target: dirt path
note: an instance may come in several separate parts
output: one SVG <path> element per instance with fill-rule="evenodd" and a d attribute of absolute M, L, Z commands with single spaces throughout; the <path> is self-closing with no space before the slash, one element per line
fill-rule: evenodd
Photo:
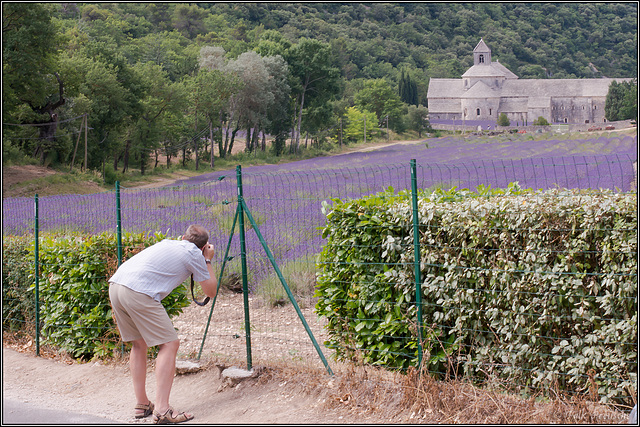
<path fill-rule="evenodd" d="M 406 424 L 628 424 L 629 415 L 600 405 L 582 401 L 538 401 L 533 398 L 524 400 L 503 393 L 485 392 L 463 384 L 448 385 L 427 381 L 421 401 L 413 410 L 412 389 L 402 388 L 402 380 L 380 381 L 376 373 L 358 377 L 340 372 L 333 376 L 301 371 L 288 373 L 266 372 L 257 378 L 231 385 L 224 383 L 215 364 L 197 373 L 175 376 L 171 399 L 174 407 L 194 414 L 195 419 L 184 425 L 216 424 Z M 78 419 L 80 415 L 103 418 L 105 423 L 136 424 L 152 424 L 151 417 L 137 421 L 133 416 L 134 399 L 130 378 L 126 364 L 77 363 L 40 357 L 3 347 L 3 401 L 28 405 L 34 414 L 41 409 L 70 414 L 67 420 Z M 150 369 L 147 379 L 147 391 L 153 395 L 155 378 Z M 53 421 L 46 419 L 34 424 L 45 424 Z"/>
<path fill-rule="evenodd" d="M 126 365 L 105 365 L 98 363 L 81 364 L 64 362 L 22 353 L 3 347 L 3 398 L 29 402 L 46 409 L 66 410 L 75 413 L 92 415 L 123 423 L 152 423 L 150 418 L 141 421 L 134 419 L 132 409 L 135 404 L 130 378 Z M 346 422 L 345 416 L 334 412 L 327 412 L 322 410 L 326 397 L 315 398 L 301 394 L 284 382 L 257 379 L 247 380 L 234 387 L 222 388 L 223 381 L 220 377 L 218 368 L 212 366 L 200 372 L 176 376 L 172 392 L 172 403 L 175 408 L 195 414 L 194 423 L 211 424 L 237 423 L 242 424 L 269 423 L 292 423 L 296 424 L 337 423 Z M 147 387 L 152 396 L 155 389 L 155 377 L 151 369 L 147 379 Z"/>
<path fill-rule="evenodd" d="M 214 308 L 210 330 L 200 362 L 202 369 L 196 373 L 176 374 L 171 396 L 171 404 L 178 410 L 193 413 L 197 424 L 259 424 L 263 423 L 291 424 L 346 423 L 366 422 L 368 418 L 345 409 L 336 411 L 332 404 L 340 399 L 340 392 L 332 384 L 336 381 L 324 369 L 313 349 L 301 349 L 297 356 L 313 361 L 302 366 L 281 361 L 280 355 L 289 347 L 284 341 L 270 340 L 268 351 L 261 345 L 260 326 L 256 326 L 252 336 L 255 371 L 261 373 L 257 377 L 233 384 L 221 376 L 222 369 L 231 366 L 246 367 L 244 340 L 233 338 L 235 332 L 242 333 L 243 312 L 242 295 L 221 290 Z M 3 398 L 31 404 L 38 408 L 61 410 L 71 413 L 97 416 L 120 423 L 152 423 L 151 418 L 140 421 L 133 418 L 135 402 L 131 379 L 126 361 L 96 362 L 81 363 L 59 355 L 53 355 L 44 350 L 41 357 L 36 357 L 34 343 L 30 341 L 21 345 L 3 346 Z M 174 321 L 181 343 L 178 359 L 182 360 L 197 357 L 211 305 L 204 307 L 191 304 Z M 309 340 L 292 306 L 273 307 L 251 300 L 252 323 L 258 325 L 270 322 L 270 334 L 278 334 L 277 325 L 284 326 L 289 339 Z M 305 307 L 303 311 L 319 340 L 322 326 L 311 313 L 312 307 Z M 152 361 L 148 363 L 147 393 L 153 399 L 155 392 L 155 378 Z"/>

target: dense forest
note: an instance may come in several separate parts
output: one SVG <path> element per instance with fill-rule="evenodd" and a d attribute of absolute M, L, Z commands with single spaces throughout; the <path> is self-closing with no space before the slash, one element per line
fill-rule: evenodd
<path fill-rule="evenodd" d="M 43 164 L 69 164 L 86 155 L 89 168 L 127 171 L 133 167 L 144 172 L 159 153 L 175 159 L 202 161 L 214 167 L 215 157 L 228 157 L 234 144 L 243 144 L 247 151 L 266 150 L 265 133 L 274 141 L 269 146 L 275 155 L 301 151 L 301 138 L 348 143 L 386 126 L 399 133 L 409 130 L 424 131 L 427 108 L 426 94 L 430 78 L 458 78 L 473 62 L 472 50 L 482 37 L 492 50 L 492 56 L 522 78 L 557 78 L 637 77 L 637 3 L 134 3 L 3 3 L 3 9 L 3 158 L 35 157 Z"/>

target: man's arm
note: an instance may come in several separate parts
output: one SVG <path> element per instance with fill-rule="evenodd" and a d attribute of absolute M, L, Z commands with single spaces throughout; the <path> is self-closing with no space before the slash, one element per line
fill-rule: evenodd
<path fill-rule="evenodd" d="M 203 247 L 203 253 L 209 274 L 210 278 L 206 280 L 199 283 L 203 291 L 208 297 L 213 298 L 216 296 L 218 283 L 215 274 L 214 270 L 212 266 L 211 260 L 214 255 L 214 250 L 212 244 L 208 244 Z"/>

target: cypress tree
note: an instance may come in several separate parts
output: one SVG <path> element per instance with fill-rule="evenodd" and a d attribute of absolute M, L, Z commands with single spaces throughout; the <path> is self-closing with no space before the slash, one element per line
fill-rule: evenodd
<path fill-rule="evenodd" d="M 418 105 L 417 84 L 413 81 L 408 73 L 404 73 L 406 72 L 402 68 L 399 83 L 399 95 L 402 101 L 410 105 Z"/>

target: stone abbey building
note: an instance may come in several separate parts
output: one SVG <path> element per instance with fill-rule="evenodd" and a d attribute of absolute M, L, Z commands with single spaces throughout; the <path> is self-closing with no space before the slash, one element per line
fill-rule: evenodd
<path fill-rule="evenodd" d="M 620 82 L 630 80 L 606 78 L 590 79 L 521 79 L 497 61 L 493 63 L 490 49 L 481 38 L 473 52 L 475 64 L 463 74 L 461 79 L 430 79 L 427 97 L 429 114 L 430 119 L 464 121 L 489 120 L 496 121 L 501 113 L 505 113 L 512 124 L 517 122 L 531 125 L 539 116 L 544 117 L 550 124 L 567 123 L 601 123 L 606 121 L 604 107 L 610 83 L 615 80 Z"/>

